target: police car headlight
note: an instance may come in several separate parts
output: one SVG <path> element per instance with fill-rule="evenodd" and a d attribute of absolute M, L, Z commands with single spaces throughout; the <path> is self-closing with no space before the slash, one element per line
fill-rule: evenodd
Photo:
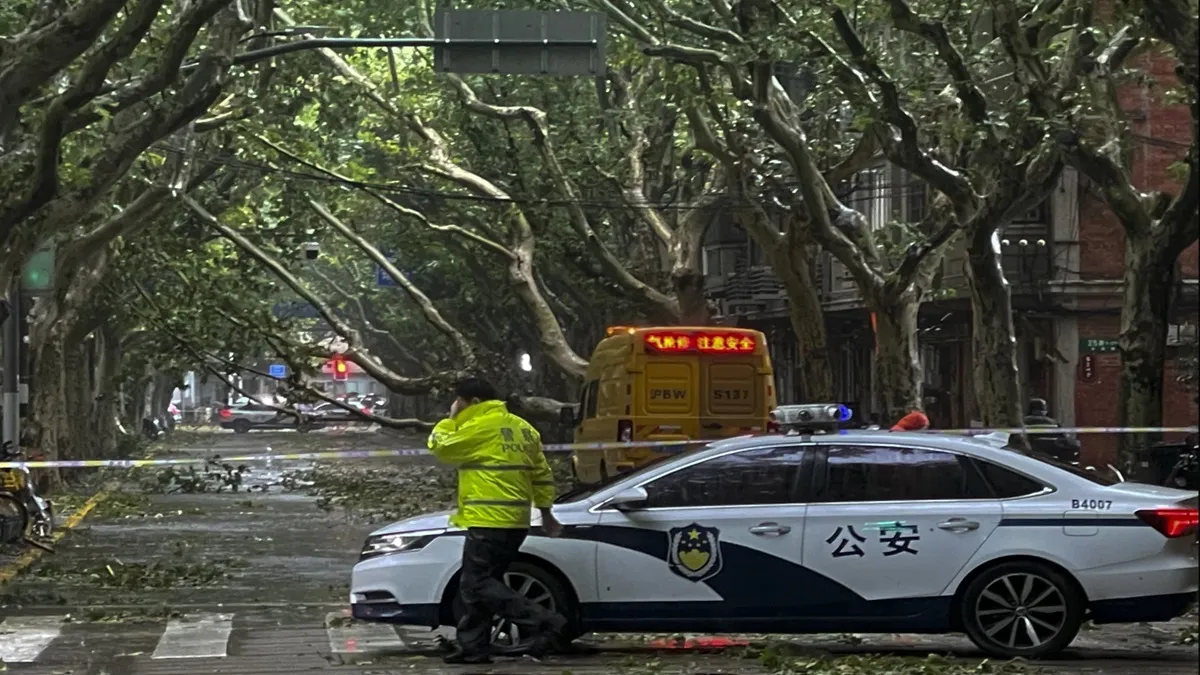
<path fill-rule="evenodd" d="M 410 552 L 422 549 L 439 536 L 445 533 L 446 529 L 438 529 L 378 535 L 373 535 L 367 539 L 360 555 L 360 561 L 379 556 L 403 552 Z"/>

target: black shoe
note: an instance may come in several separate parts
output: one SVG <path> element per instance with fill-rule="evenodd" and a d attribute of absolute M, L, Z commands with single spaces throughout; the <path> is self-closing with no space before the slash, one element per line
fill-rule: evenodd
<path fill-rule="evenodd" d="M 488 654 L 470 654 L 457 649 L 456 651 L 443 656 L 443 662 L 447 664 L 461 664 L 480 665 L 494 663 Z"/>
<path fill-rule="evenodd" d="M 548 631 L 535 637 L 527 653 L 536 658 L 541 658 L 549 656 L 581 656 L 598 654 L 599 650 L 594 647 L 573 642 L 555 631 Z"/>

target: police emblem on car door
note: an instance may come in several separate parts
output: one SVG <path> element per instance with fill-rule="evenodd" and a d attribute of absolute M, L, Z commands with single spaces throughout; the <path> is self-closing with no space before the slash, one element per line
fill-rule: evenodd
<path fill-rule="evenodd" d="M 707 527 L 693 523 L 687 526 L 669 529 L 669 538 L 668 563 L 673 572 L 693 582 L 700 582 L 715 576 L 721 571 L 722 562 L 719 539 L 719 529 L 712 527 Z"/>

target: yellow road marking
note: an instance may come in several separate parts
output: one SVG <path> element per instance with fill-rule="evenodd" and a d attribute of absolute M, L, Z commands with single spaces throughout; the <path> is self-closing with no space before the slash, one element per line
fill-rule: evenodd
<path fill-rule="evenodd" d="M 87 500 L 79 509 L 72 513 L 52 535 L 52 541 L 57 543 L 70 531 L 79 525 L 89 513 L 108 497 L 111 491 L 116 485 L 116 481 L 102 487 L 100 491 Z M 0 569 L 0 584 L 4 584 L 9 582 L 39 559 L 44 552 L 41 548 L 32 547 L 27 550 L 13 562 Z"/>

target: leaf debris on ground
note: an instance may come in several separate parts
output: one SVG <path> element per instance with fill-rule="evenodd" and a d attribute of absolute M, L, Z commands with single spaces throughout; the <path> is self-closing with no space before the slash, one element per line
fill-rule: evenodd
<path fill-rule="evenodd" d="M 286 473 L 280 483 L 286 490 L 306 492 L 317 497 L 317 506 L 323 510 L 344 509 L 372 523 L 389 522 L 425 513 L 455 508 L 457 480 L 455 468 L 446 465 L 421 463 L 380 465 L 376 464 L 341 463 L 316 466 L 311 469 Z M 560 491 L 565 491 L 571 485 L 569 456 L 548 456 Z"/>
<path fill-rule="evenodd" d="M 84 585 L 97 588 L 135 590 L 147 590 L 189 587 L 201 587 L 214 585 L 228 579 L 230 570 L 246 567 L 246 562 L 231 558 L 205 561 L 125 562 L 115 559 L 103 564 L 79 568 L 67 568 L 54 561 L 46 561 L 30 572 L 30 576 L 50 580 L 63 585 Z"/>

